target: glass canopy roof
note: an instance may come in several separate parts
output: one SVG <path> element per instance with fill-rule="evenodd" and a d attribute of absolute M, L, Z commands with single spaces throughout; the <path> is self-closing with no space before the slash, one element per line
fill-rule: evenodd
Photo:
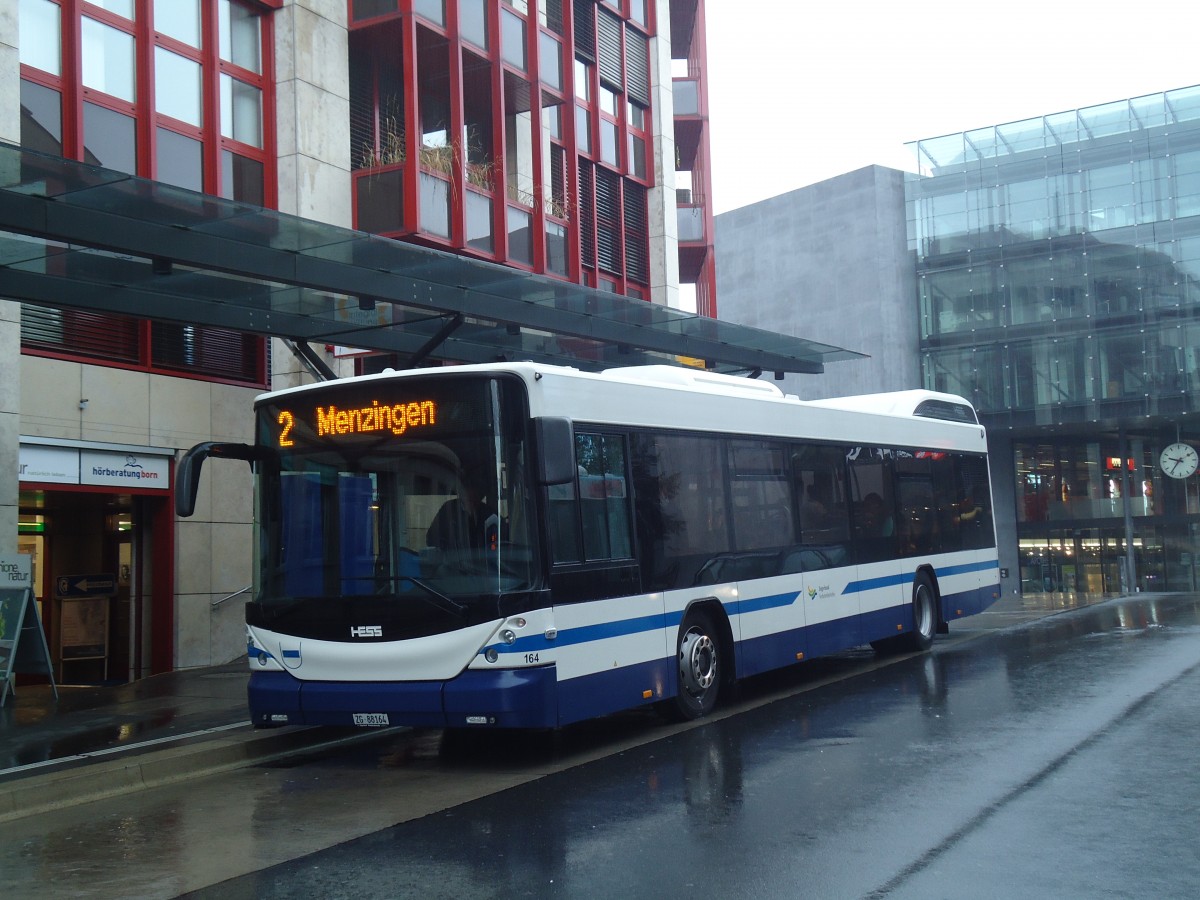
<path fill-rule="evenodd" d="M 417 364 L 429 354 L 455 361 L 533 360 L 593 369 L 635 364 L 700 362 L 715 371 L 820 373 L 826 362 L 861 357 L 859 353 L 782 334 L 728 323 L 502 266 L 219 198 L 0 143 L 0 296 L 52 306 L 71 307 L 231 329 L 302 341 L 395 352 Z"/>

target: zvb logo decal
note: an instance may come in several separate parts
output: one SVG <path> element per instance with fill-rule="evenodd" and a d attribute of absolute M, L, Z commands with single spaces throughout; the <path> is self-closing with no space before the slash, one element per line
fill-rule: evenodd
<path fill-rule="evenodd" d="M 301 644 L 297 644 L 294 649 L 286 647 L 280 643 L 280 659 L 285 667 L 292 670 L 299 669 L 302 665 L 302 659 Z"/>
<path fill-rule="evenodd" d="M 351 626 L 350 630 L 351 636 L 356 638 L 377 637 L 382 637 L 382 627 L 377 625 L 365 625 L 363 626 Z"/>

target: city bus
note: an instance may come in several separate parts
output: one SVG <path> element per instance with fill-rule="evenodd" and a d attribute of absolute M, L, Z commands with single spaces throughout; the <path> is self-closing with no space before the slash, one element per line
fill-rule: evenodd
<path fill-rule="evenodd" d="M 680 719 L 702 718 L 735 680 L 857 646 L 924 652 L 951 621 L 982 611 L 1000 595 L 985 433 L 968 401 L 951 395 L 914 391 L 804 402 L 768 382 L 664 365 L 590 372 L 529 362 L 383 372 L 268 393 L 257 398 L 255 444 L 205 443 L 190 449 L 177 466 L 177 512 L 191 515 L 205 458 L 246 460 L 255 472 L 255 569 L 252 598 L 246 603 L 250 711 L 255 726 L 334 725 L 544 729 L 651 704 Z"/>

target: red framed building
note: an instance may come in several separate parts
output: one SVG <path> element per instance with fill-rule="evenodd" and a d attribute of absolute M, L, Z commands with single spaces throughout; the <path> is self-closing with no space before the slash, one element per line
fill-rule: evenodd
<path fill-rule="evenodd" d="M 716 261 L 711 193 L 706 32 L 703 0 L 671 0 L 671 42 L 673 61 L 674 138 L 676 150 L 676 193 L 679 251 L 679 279 L 681 286 L 694 285 L 696 311 L 701 315 L 716 318 L 717 312 Z"/>
<path fill-rule="evenodd" d="M 350 0 L 350 142 L 355 227 L 665 304 L 681 280 L 695 282 L 699 312 L 715 316 L 715 281 L 711 240 L 702 0 L 502 0 Z M 673 81 L 659 36 L 668 19 L 672 49 L 685 54 L 687 77 Z M 665 118 L 670 106 L 662 87 L 676 89 L 675 118 Z M 690 187 L 673 191 L 677 168 Z M 666 224 L 688 227 L 686 239 Z"/>
<path fill-rule="evenodd" d="M 284 0 L 103 0 L 22 0 L 20 7 L 21 146 L 162 182 L 271 208 L 276 205 L 273 12 Z M 77 313 L 26 305 L 22 318 L 22 352 L 68 359 L 96 359 L 109 366 L 266 387 L 267 354 L 264 340 L 221 329 L 199 329 L 116 316 Z"/>
<path fill-rule="evenodd" d="M 229 584 L 244 584 L 239 560 L 197 557 L 194 541 L 182 547 L 173 513 L 172 456 L 191 441 L 211 435 L 226 406 L 243 411 L 253 394 L 269 385 L 269 347 L 266 338 L 228 329 L 28 302 L 20 306 L 21 360 L 5 360 L 6 379 L 21 386 L 17 547 L 34 558 L 35 585 L 59 680 L 119 681 L 210 661 L 238 645 L 210 636 L 215 619 L 195 612 L 209 607 L 198 599 L 226 593 Z M 19 134 L 8 136 L 27 148 L 258 207 L 277 205 L 274 21 L 281 0 L 20 0 L 17 11 L 20 97 Z M 73 660 L 62 586 L 82 575 L 101 575 L 114 586 L 112 595 L 94 600 L 105 605 L 105 627 L 93 638 L 101 653 Z M 45 259 L 46 273 L 71 281 L 77 249 L 65 246 Z M 203 540 L 210 551 L 238 530 L 222 524 Z M 168 260 L 154 260 L 156 277 L 173 272 Z"/>
<path fill-rule="evenodd" d="M 97 166 L 99 170 L 140 176 L 117 191 L 153 210 L 157 183 L 362 230 L 653 303 L 716 313 L 709 184 L 703 0 L 346 0 L 344 19 L 320 5 L 278 0 L 19 0 L 12 36 L 20 62 L 8 71 L 19 92 L 6 138 L 25 148 Z M 88 677 L 121 678 L 225 661 L 241 644 L 237 596 L 250 579 L 249 473 L 214 488 L 208 509 L 182 524 L 171 515 L 173 456 L 200 439 L 242 439 L 252 394 L 298 376 L 282 346 L 263 337 L 156 313 L 147 298 L 144 318 L 99 311 L 127 307 L 78 299 L 96 288 L 72 280 L 85 254 L 88 270 L 112 265 L 111 286 L 120 284 L 136 258 L 64 245 L 36 263 L 74 292 L 70 304 L 51 292 L 26 299 L 8 319 L 20 333 L 21 358 L 4 362 L 18 424 L 4 437 L 20 450 L 18 546 L 37 557 L 44 615 L 52 647 L 61 622 L 53 587 L 62 575 L 118 572 L 106 669 Z M 86 466 L 53 462 L 90 457 L 110 459 L 105 467 L 166 466 L 156 488 L 127 490 L 122 482 L 89 483 Z M 155 257 L 146 268 L 154 303 L 171 302 L 171 291 L 204 291 L 203 279 L 177 262 Z M 221 290 L 270 291 L 250 278 Z"/>

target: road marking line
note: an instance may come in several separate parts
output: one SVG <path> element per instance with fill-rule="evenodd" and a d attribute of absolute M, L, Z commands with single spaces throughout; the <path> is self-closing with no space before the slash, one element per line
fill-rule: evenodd
<path fill-rule="evenodd" d="M 246 721 L 220 726 L 179 735 L 175 735 L 93 751 L 61 757 L 4 769 L 0 769 L 0 778 L 10 775 L 61 764 L 135 750 L 185 740 L 249 726 L 252 722 Z"/>

